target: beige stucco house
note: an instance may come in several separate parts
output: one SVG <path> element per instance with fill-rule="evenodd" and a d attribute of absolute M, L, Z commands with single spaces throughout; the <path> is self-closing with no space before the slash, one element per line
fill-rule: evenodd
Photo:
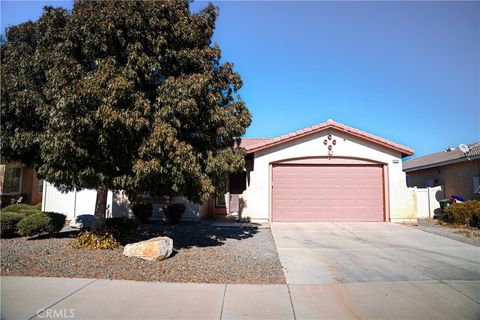
<path fill-rule="evenodd" d="M 329 121 L 275 138 L 257 139 L 245 138 L 241 140 L 240 145 L 246 152 L 245 180 L 241 188 L 236 188 L 230 180 L 226 204 L 228 213 L 238 210 L 241 217 L 257 222 L 294 221 L 401 221 L 415 218 L 415 213 L 402 168 L 402 158 L 414 154 L 412 149 L 334 121 Z M 238 195 L 231 193 L 232 189 L 241 189 Z M 240 181 L 237 176 L 235 184 Z"/>
<path fill-rule="evenodd" d="M 403 169 L 407 175 L 407 186 L 412 187 L 425 188 L 430 187 L 443 186 L 444 197 L 449 198 L 454 195 L 462 197 L 466 199 L 480 199 L 480 141 L 469 145 L 469 151 L 465 154 L 457 148 L 448 148 L 446 150 L 420 157 L 404 162 Z"/>
<path fill-rule="evenodd" d="M 181 197 L 174 199 L 175 202 L 183 202 L 188 205 L 184 219 L 199 219 L 207 217 L 232 215 L 255 222 L 263 223 L 279 221 L 401 221 L 414 219 L 416 215 L 415 205 L 412 201 L 411 193 L 407 190 L 405 174 L 402 170 L 402 158 L 413 154 L 413 150 L 404 146 L 331 120 L 323 123 L 275 138 L 241 138 L 235 146 L 246 151 L 246 164 L 244 170 L 227 178 L 227 189 L 225 195 L 212 199 L 202 204 L 191 203 Z M 45 209 L 65 213 L 70 218 L 78 214 L 93 213 L 95 200 L 95 190 L 86 190 L 67 195 L 62 194 L 45 184 L 43 205 Z M 114 216 L 121 211 L 125 213 L 125 198 L 109 193 L 109 208 Z"/>

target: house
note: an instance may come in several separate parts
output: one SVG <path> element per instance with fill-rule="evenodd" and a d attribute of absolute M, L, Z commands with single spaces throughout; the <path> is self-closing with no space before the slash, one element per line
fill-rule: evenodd
<path fill-rule="evenodd" d="M 413 159 L 403 163 L 403 169 L 407 176 L 407 185 L 410 187 L 427 188 L 428 187 L 443 186 L 444 195 L 447 199 L 454 195 L 460 196 L 466 199 L 480 199 L 480 141 L 469 145 L 469 151 L 465 154 L 457 148 L 449 148 L 446 150 Z"/>
<path fill-rule="evenodd" d="M 32 204 L 37 204 L 41 202 L 42 196 L 43 181 L 38 179 L 37 175 L 34 169 L 26 167 L 20 164 L 10 163 L 0 164 L 0 195 L 1 199 L 0 205 L 2 208 L 20 200 L 21 203 Z"/>
<path fill-rule="evenodd" d="M 174 201 L 187 203 L 186 219 L 197 219 L 209 216 L 225 216 L 229 214 L 237 214 L 242 218 L 261 223 L 284 221 L 402 221 L 415 219 L 416 213 L 411 194 L 408 190 L 405 181 L 405 174 L 402 170 L 402 157 L 413 155 L 413 150 L 404 146 L 331 120 L 275 138 L 242 138 L 236 146 L 244 149 L 246 154 L 244 171 L 228 176 L 226 194 L 201 204 L 194 204 L 180 197 Z M 56 193 L 55 200 L 43 201 L 46 209 L 61 212 L 58 208 L 49 208 L 49 202 L 61 203 Z M 94 191 L 88 191 L 93 193 L 87 202 L 85 197 L 82 201 L 84 206 L 88 202 L 93 214 L 94 202 Z M 53 193 L 46 191 L 44 195 L 45 200 Z M 115 200 L 111 203 L 114 210 Z M 109 198 L 116 198 L 113 193 Z"/>
<path fill-rule="evenodd" d="M 275 138 L 259 139 L 243 138 L 239 146 L 246 150 L 245 189 L 239 196 L 240 216 L 259 222 L 294 221 L 401 221 L 415 218 L 415 212 L 412 208 L 411 197 L 405 183 L 405 175 L 402 171 L 401 158 L 414 154 L 412 149 L 334 121 L 329 121 Z"/>

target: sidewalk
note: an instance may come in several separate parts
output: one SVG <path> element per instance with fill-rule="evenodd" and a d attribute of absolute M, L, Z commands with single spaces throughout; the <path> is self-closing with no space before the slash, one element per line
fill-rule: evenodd
<path fill-rule="evenodd" d="M 275 319 L 370 318 L 449 319 L 453 318 L 478 319 L 480 315 L 480 281 L 446 283 L 434 281 L 426 282 L 360 283 L 311 285 L 250 285 L 220 284 L 168 283 L 136 282 L 132 281 L 81 279 L 15 277 L 1 277 L 1 319 Z M 469 293 L 467 296 L 459 291 Z"/>

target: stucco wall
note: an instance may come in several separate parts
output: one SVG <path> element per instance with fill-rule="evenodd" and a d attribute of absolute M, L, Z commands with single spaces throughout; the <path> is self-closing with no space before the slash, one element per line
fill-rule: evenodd
<path fill-rule="evenodd" d="M 473 194 L 473 177 L 479 175 L 480 175 L 480 159 L 473 159 L 475 160 L 451 164 L 439 167 L 420 170 L 407 173 L 408 179 L 407 179 L 409 187 L 417 187 L 422 188 L 427 187 L 426 182 L 432 178 L 434 181 L 434 185 L 444 185 L 445 197 L 450 198 L 453 194 L 468 199 L 480 199 L 480 194 Z"/>
<path fill-rule="evenodd" d="M 24 167 L 22 174 L 22 181 L 21 192 L 26 194 L 26 199 L 23 201 L 28 204 L 39 204 L 42 200 L 42 194 L 39 190 L 39 180 L 36 173 L 34 169 Z"/>
<path fill-rule="evenodd" d="M 389 192 L 388 203 L 391 220 L 408 219 L 415 218 L 415 204 L 410 193 L 407 189 L 405 175 L 402 170 L 401 154 L 373 143 L 364 140 L 335 130 L 330 129 L 323 132 L 298 139 L 255 153 L 254 168 L 250 173 L 250 182 L 242 196 L 244 203 L 241 213 L 242 217 L 249 218 L 253 221 L 268 222 L 270 214 L 270 187 L 271 163 L 292 158 L 307 157 L 323 157 L 328 156 L 328 149 L 322 142 L 331 133 L 338 143 L 333 148 L 333 157 L 355 157 L 384 163 L 388 169 L 388 186 Z"/>
<path fill-rule="evenodd" d="M 412 172 L 406 172 L 407 179 L 407 183 L 408 187 L 414 187 L 423 188 L 427 187 L 427 180 L 433 180 L 433 186 L 443 185 L 444 181 L 443 176 L 440 168 L 430 168 Z"/>
<path fill-rule="evenodd" d="M 202 204 L 197 204 L 193 202 L 190 201 L 184 197 L 179 196 L 177 197 L 173 198 L 172 203 L 182 203 L 186 206 L 186 210 L 182 217 L 182 220 L 198 220 L 207 216 L 208 210 L 208 203 L 206 202 Z"/>

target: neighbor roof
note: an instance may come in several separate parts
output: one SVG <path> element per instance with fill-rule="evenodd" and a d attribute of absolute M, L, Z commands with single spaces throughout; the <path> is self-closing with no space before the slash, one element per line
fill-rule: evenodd
<path fill-rule="evenodd" d="M 429 168 L 436 167 L 444 165 L 459 162 L 466 161 L 469 159 L 457 148 L 450 151 L 443 151 L 416 158 L 403 163 L 403 170 L 407 172 L 412 171 Z M 470 150 L 467 155 L 470 159 L 475 158 L 480 158 L 480 142 L 476 142 L 468 145 Z"/>
<path fill-rule="evenodd" d="M 325 122 L 293 132 L 274 138 L 241 138 L 240 147 L 246 150 L 247 153 L 252 153 L 294 140 L 329 129 L 334 129 L 372 142 L 393 150 L 401 152 L 402 156 L 408 156 L 413 154 L 413 149 L 407 147 L 374 135 L 334 121 L 330 119 Z"/>

